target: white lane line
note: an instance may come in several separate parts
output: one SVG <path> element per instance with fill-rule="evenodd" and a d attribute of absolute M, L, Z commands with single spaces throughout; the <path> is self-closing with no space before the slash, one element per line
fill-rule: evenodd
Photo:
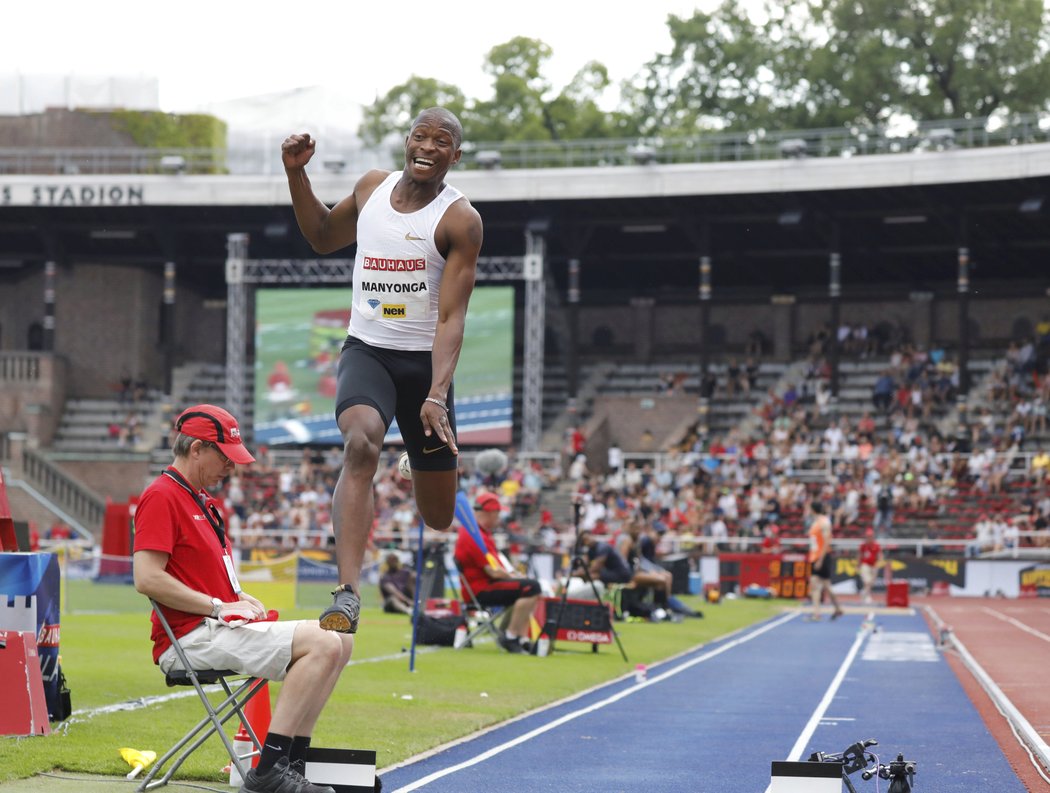
<path fill-rule="evenodd" d="M 999 611 L 986 607 L 982 607 L 982 611 L 1000 620 L 1008 623 L 1046 642 L 1050 642 L 1050 636 L 1029 626 L 1022 622 Z"/>
<path fill-rule="evenodd" d="M 834 698 L 862 645 L 870 632 L 870 627 L 864 627 L 859 633 L 836 674 L 789 754 L 786 760 L 791 761 L 798 761 L 810 740 L 817 727 L 825 718 L 824 714 Z M 770 793 L 772 786 L 772 782 L 766 789 L 766 793 Z"/>
<path fill-rule="evenodd" d="M 726 643 L 715 649 L 680 664 L 662 673 L 649 678 L 645 681 L 625 689 L 603 700 L 571 712 L 456 765 L 433 772 L 429 775 L 396 790 L 392 793 L 409 793 L 444 777 L 479 764 L 493 757 L 580 717 L 604 708 L 646 687 L 653 685 L 751 640 L 799 616 L 799 612 L 793 612 L 752 632 L 741 636 Z"/>
<path fill-rule="evenodd" d="M 1009 722 L 1015 734 L 1019 736 L 1019 743 L 1038 756 L 1038 761 L 1033 759 L 1033 764 L 1039 773 L 1046 778 L 1042 768 L 1050 768 L 1050 746 L 1045 742 L 1040 734 L 1022 714 L 1019 710 L 972 655 L 958 637 L 951 633 L 949 639 L 972 674 L 982 686 L 992 701 Z M 931 606 L 925 606 L 938 626 L 945 623 Z"/>
<path fill-rule="evenodd" d="M 67 724 L 89 720 L 96 716 L 119 711 L 132 711 L 187 697 L 196 697 L 197 693 L 192 686 L 187 686 L 185 690 L 168 694 L 142 697 L 131 700 L 93 708 L 73 711 Z M 347 667 L 364 664 L 400 660 L 407 658 L 407 652 L 372 657 L 358 660 L 352 659 L 347 663 Z M 435 646 L 417 647 L 416 654 L 435 652 L 440 648 Z M 202 686 L 208 692 L 222 692 L 222 687 L 218 684 Z"/>

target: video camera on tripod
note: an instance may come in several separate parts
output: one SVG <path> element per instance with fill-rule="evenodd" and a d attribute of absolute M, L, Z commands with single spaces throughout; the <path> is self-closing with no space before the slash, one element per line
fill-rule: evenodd
<path fill-rule="evenodd" d="M 862 769 L 861 778 L 867 782 L 874 777 L 890 781 L 888 793 L 911 793 L 916 771 L 916 761 L 905 760 L 902 754 L 898 754 L 896 759 L 888 764 L 881 764 L 877 755 L 867 750 L 869 746 L 877 746 L 878 740 L 868 739 L 853 744 L 840 753 L 815 752 L 807 759 L 811 762 L 840 764 L 842 768 L 842 779 L 850 793 L 858 793 L 849 778 L 850 775 Z"/>

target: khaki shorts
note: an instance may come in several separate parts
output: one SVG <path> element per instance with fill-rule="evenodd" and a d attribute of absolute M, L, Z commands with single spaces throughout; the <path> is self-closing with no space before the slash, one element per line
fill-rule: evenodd
<path fill-rule="evenodd" d="M 233 629 L 217 620 L 204 618 L 202 625 L 182 637 L 179 642 L 190 664 L 196 669 L 222 669 L 275 681 L 283 680 L 291 661 L 293 633 L 301 621 L 279 621 L 250 623 Z M 158 664 L 165 675 L 175 668 L 181 668 L 175 649 L 170 647 L 158 658 Z"/>
<path fill-rule="evenodd" d="M 876 567 L 872 565 L 860 565 L 859 570 L 859 576 L 863 584 L 867 586 L 872 585 L 876 577 Z"/>

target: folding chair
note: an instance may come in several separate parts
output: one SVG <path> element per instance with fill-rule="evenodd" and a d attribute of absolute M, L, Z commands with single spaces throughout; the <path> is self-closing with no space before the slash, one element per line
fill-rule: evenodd
<path fill-rule="evenodd" d="M 466 595 L 462 600 L 464 613 L 468 621 L 468 632 L 466 640 L 462 646 L 470 646 L 473 640 L 486 632 L 491 634 L 498 642 L 504 634 L 506 625 L 511 615 L 511 610 L 501 606 L 485 606 L 480 604 L 475 593 L 457 563 L 455 564 L 459 580 L 461 596 Z M 449 580 L 449 586 L 455 591 L 454 581 Z"/>
<path fill-rule="evenodd" d="M 184 761 L 213 734 L 219 735 L 233 764 L 235 764 L 243 780 L 250 767 L 249 759 L 259 753 L 262 743 L 241 709 L 261 690 L 267 690 L 265 679 L 241 674 L 230 670 L 192 669 L 170 626 L 157 603 L 151 599 L 151 605 L 171 643 L 178 658 L 181 669 L 174 669 L 165 676 L 168 687 L 192 685 L 207 713 L 203 718 L 158 760 L 136 789 L 139 793 L 166 785 Z M 222 727 L 234 716 L 238 716 L 249 734 L 255 750 L 245 755 L 240 755 Z M 213 706 L 203 686 L 220 684 L 226 697 Z M 158 778 L 161 770 L 173 757 L 171 767 Z M 234 682 L 235 689 L 228 678 L 244 678 Z"/>

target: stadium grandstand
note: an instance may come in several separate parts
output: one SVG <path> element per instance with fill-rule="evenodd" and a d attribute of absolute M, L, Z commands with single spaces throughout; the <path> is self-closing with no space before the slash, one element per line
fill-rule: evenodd
<path fill-rule="evenodd" d="M 636 521 L 646 524 L 678 595 L 713 604 L 753 591 L 801 600 L 808 584 L 806 506 L 821 500 L 834 527 L 834 591 L 858 596 L 856 553 L 870 529 L 882 544 L 887 574 L 874 585 L 888 606 L 894 578 L 916 595 L 1045 596 L 1050 546 L 1050 270 L 1050 123 L 1036 115 L 1010 120 L 942 120 L 896 135 L 838 129 L 660 139 L 471 147 L 448 180 L 464 191 L 485 220 L 485 241 L 467 325 L 468 342 L 457 375 L 457 412 L 461 412 L 461 490 L 498 492 L 507 518 L 498 539 L 512 561 L 540 567 L 543 580 L 568 576 L 580 529 L 614 542 Z M 0 147 L 0 464 L 12 519 L 32 549 L 61 551 L 64 581 L 127 586 L 136 497 L 170 460 L 171 418 L 193 403 L 223 404 L 235 414 L 259 463 L 229 478 L 221 494 L 243 581 L 271 585 L 295 609 L 322 605 L 335 576 L 330 507 L 342 451 L 324 400 L 331 398 L 332 348 L 344 336 L 353 251 L 317 257 L 298 233 L 284 177 L 249 151 L 140 149 L 105 127 L 104 115 L 50 110 L 0 121 L 14 141 L 46 129 L 46 144 Z M 393 428 L 375 484 L 376 522 L 368 551 L 370 584 L 386 556 L 448 545 L 449 536 L 419 526 L 408 481 L 398 473 L 398 435 Z M 333 204 L 379 155 L 349 149 L 310 168 L 321 200 Z M 85 586 L 63 606 L 65 613 L 128 608 Z M 811 640 L 794 621 L 790 656 L 806 657 Z M 771 622 L 709 654 L 713 656 L 781 627 Z M 910 613 L 908 633 L 930 644 L 922 618 Z M 783 653 L 775 646 L 748 656 L 748 664 Z M 778 681 L 765 701 L 796 694 Z M 756 724 L 781 717 L 765 709 Z"/>

